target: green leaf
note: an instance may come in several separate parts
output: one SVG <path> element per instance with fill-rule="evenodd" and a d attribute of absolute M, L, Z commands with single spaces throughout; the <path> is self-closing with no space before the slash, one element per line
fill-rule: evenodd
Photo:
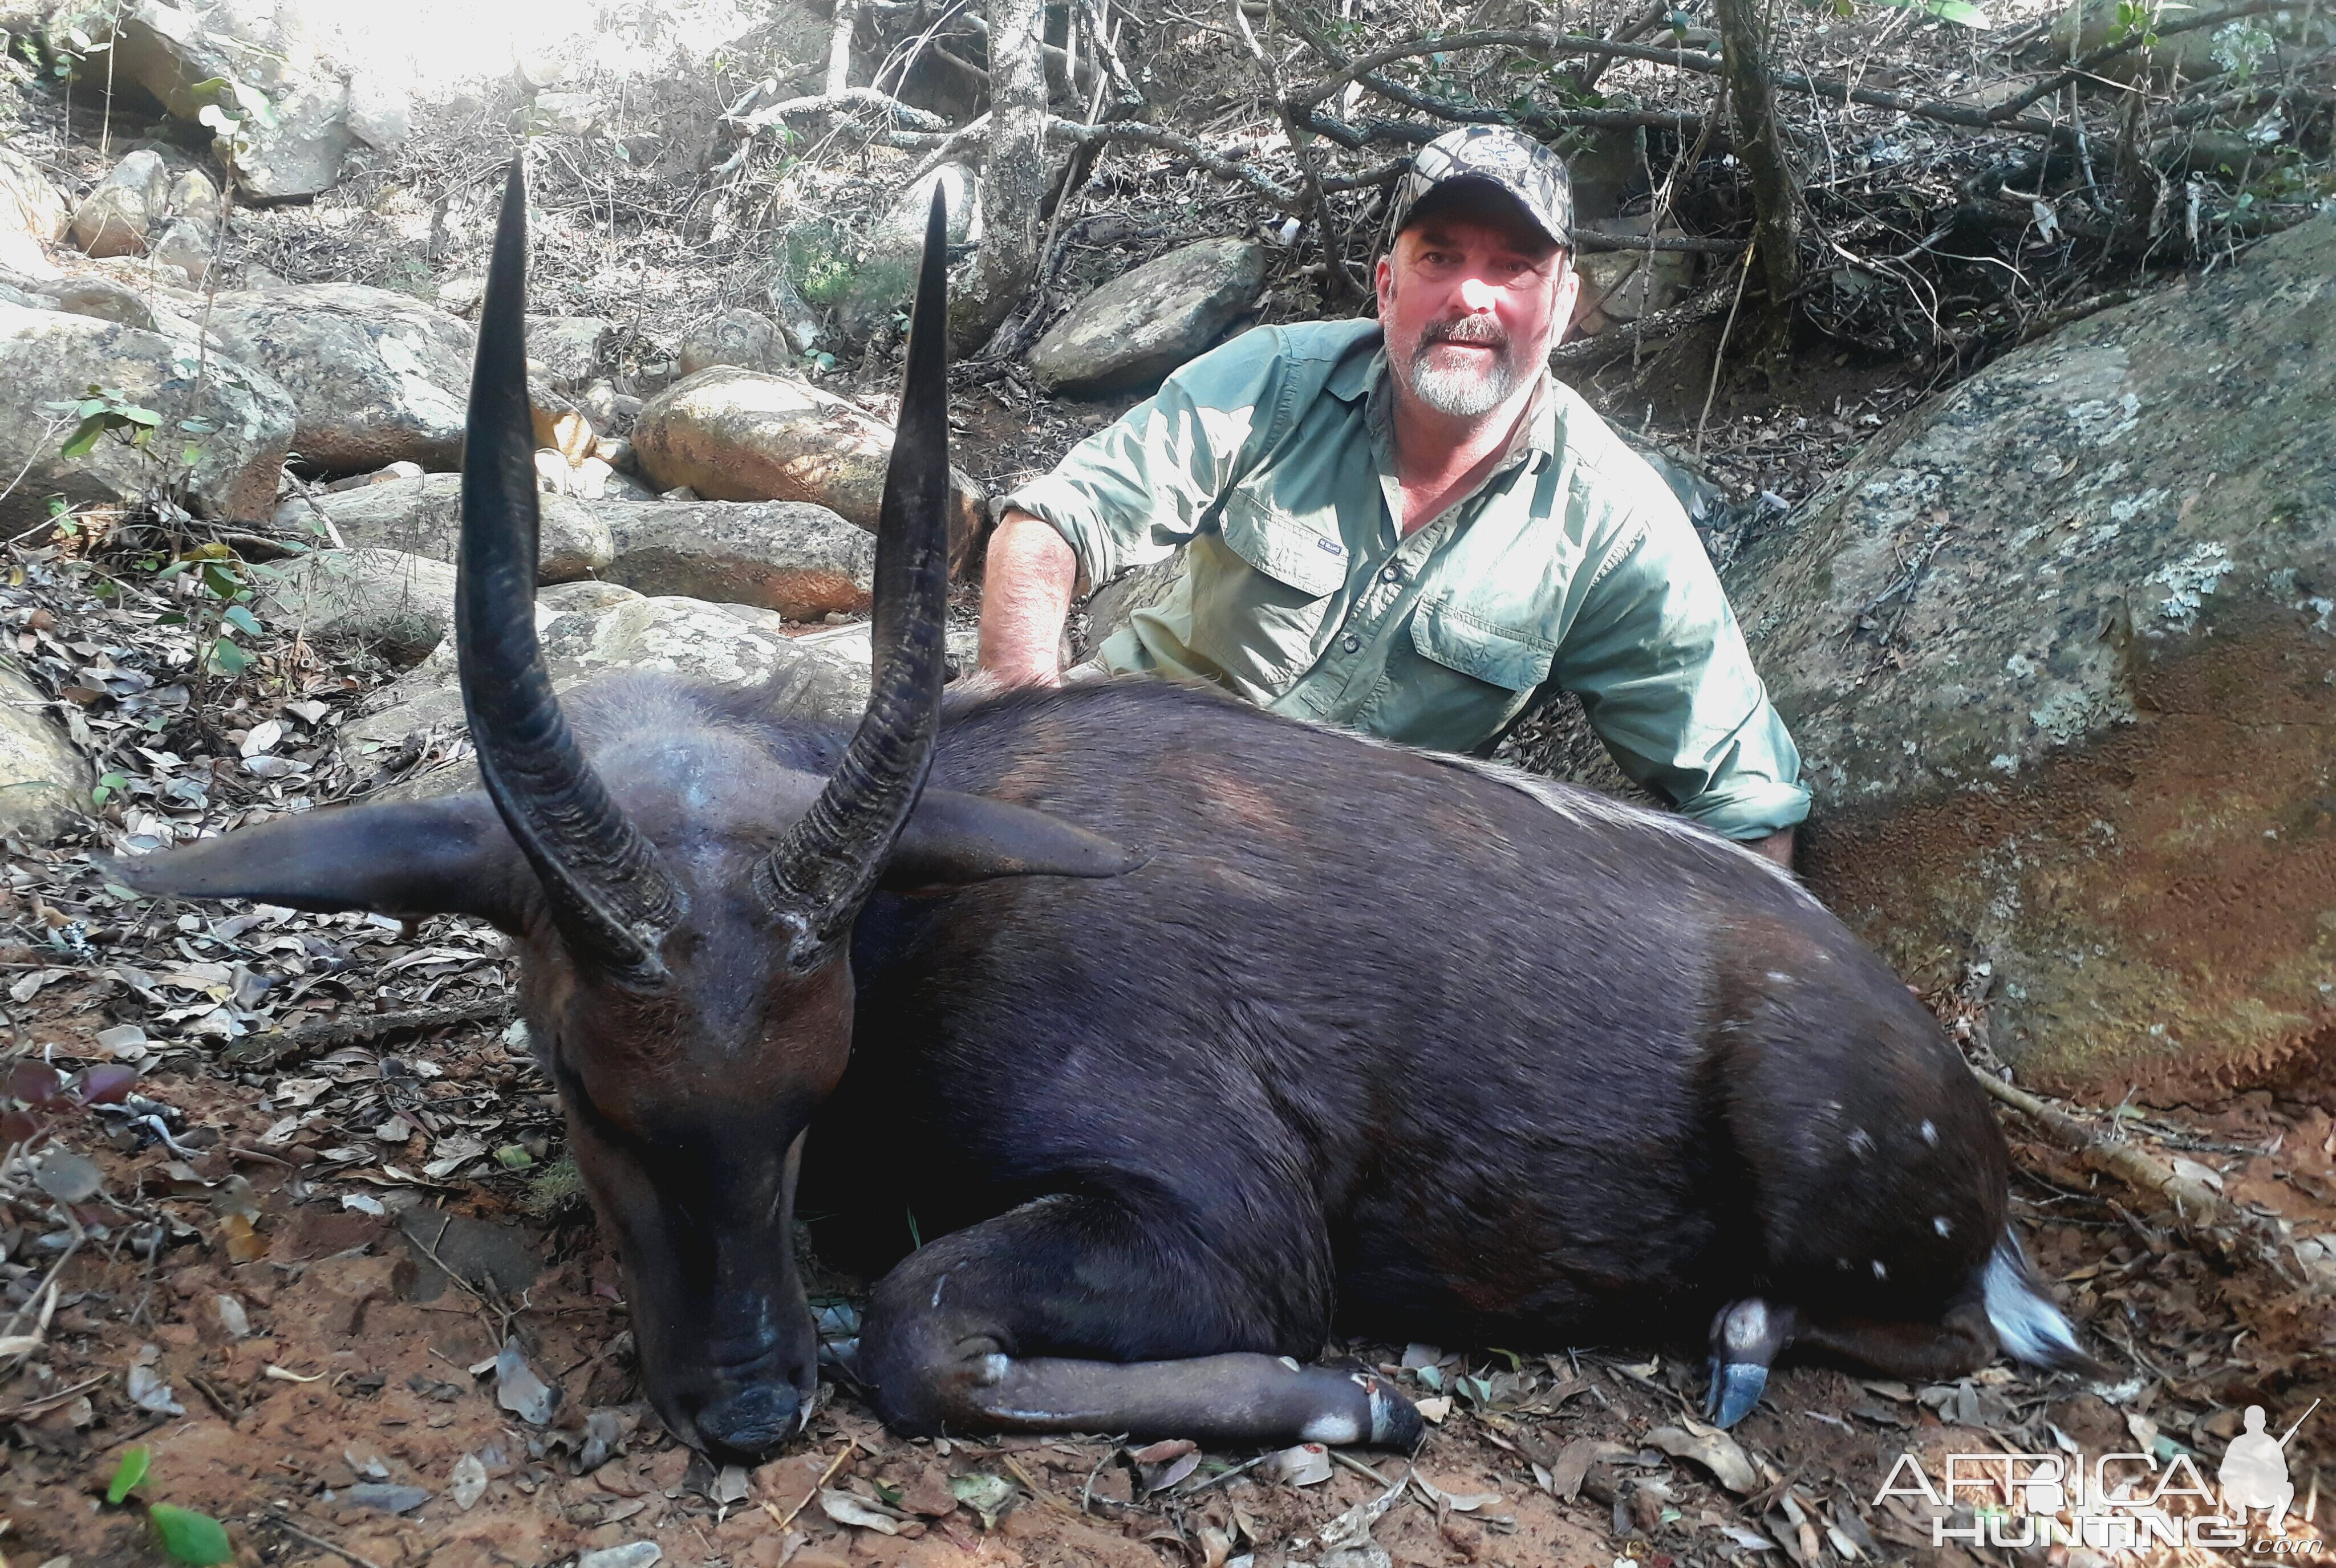
<path fill-rule="evenodd" d="M 249 609 L 241 604 L 229 605 L 223 614 L 223 619 L 229 625 L 248 635 L 257 636 L 261 633 L 260 624 Z"/>
<path fill-rule="evenodd" d="M 232 600 L 242 586 L 238 578 L 220 562 L 204 561 L 201 568 L 201 582 L 209 591 L 223 600 Z"/>
<path fill-rule="evenodd" d="M 108 1505 L 118 1505 L 147 1477 L 151 1466 L 151 1451 L 143 1446 L 133 1446 L 123 1453 L 107 1489 L 106 1498 Z M 107 775 L 119 785 L 119 775 Z"/>
<path fill-rule="evenodd" d="M 89 454 L 111 424 L 107 414 L 101 414 L 86 417 L 60 447 L 60 456 L 70 459 L 81 458 Z"/>
<path fill-rule="evenodd" d="M 232 1562 L 234 1553 L 221 1523 L 204 1514 L 166 1504 L 156 1504 L 148 1508 L 149 1519 L 168 1555 L 189 1568 L 209 1568 Z"/>
<path fill-rule="evenodd" d="M 219 673 L 230 677 L 241 675 L 252 662 L 250 656 L 223 635 L 213 643 L 209 656 L 212 667 Z"/>
<path fill-rule="evenodd" d="M 93 803 L 101 805 L 113 794 L 124 790 L 128 784 L 124 776 L 118 773 L 109 772 L 99 779 L 92 793 Z M 123 1466 L 127 1468 L 131 1456 L 140 1456 L 141 1476 L 143 1473 L 143 1449 L 132 1449 L 124 1456 Z M 121 1500 L 120 1496 L 110 1496 L 109 1500 L 118 1504 Z M 137 1482 L 133 1479 L 126 1484 L 124 1487 L 136 1485 Z"/>

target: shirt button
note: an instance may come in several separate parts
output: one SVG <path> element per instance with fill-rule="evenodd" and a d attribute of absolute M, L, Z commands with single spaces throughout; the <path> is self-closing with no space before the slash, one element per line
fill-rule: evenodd
<path fill-rule="evenodd" d="M 1400 581 L 1402 577 L 1400 569 L 1391 564 L 1384 568 L 1380 575 L 1383 581 L 1390 583 Z"/>
<path fill-rule="evenodd" d="M 1346 653 L 1352 654 L 1358 651 L 1361 646 L 1360 638 L 1349 634 L 1342 639 L 1341 648 Z"/>

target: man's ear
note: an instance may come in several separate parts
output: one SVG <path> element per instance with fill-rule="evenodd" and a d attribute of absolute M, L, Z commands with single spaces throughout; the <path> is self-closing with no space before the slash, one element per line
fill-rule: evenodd
<path fill-rule="evenodd" d="M 531 875 L 486 794 L 469 793 L 420 802 L 328 807 L 268 822 L 161 853 L 104 862 L 106 874 L 141 892 L 203 898 L 243 898 L 319 912 L 363 911 L 404 917 L 440 913 L 468 913 L 512 930 L 521 916 Z"/>
<path fill-rule="evenodd" d="M 881 886 L 894 892 L 938 891 L 975 882 L 1013 876 L 1113 877 L 1135 869 L 1144 862 L 1112 842 L 1042 812 L 972 794 L 929 788 L 923 793 L 890 859 Z"/>

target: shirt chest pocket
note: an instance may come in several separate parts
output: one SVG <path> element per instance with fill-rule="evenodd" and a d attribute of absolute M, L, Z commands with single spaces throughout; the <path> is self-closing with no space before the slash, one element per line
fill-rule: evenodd
<path fill-rule="evenodd" d="M 1334 516 L 1329 530 L 1280 511 L 1256 496 L 1238 490 L 1228 499 L 1221 518 L 1221 531 L 1226 546 L 1254 569 L 1307 599 L 1319 599 L 1335 592 L 1346 580 L 1349 561 L 1346 546 L 1336 531 Z"/>
<path fill-rule="evenodd" d="M 1216 536 L 1197 538 L 1188 552 L 1192 627 L 1191 647 L 1215 666 L 1231 687 L 1256 701 L 1269 701 L 1281 695 L 1316 660 L 1324 639 L 1336 630 L 1349 560 L 1341 539 L 1270 506 L 1259 498 L 1238 491 L 1225 502 Z"/>
<path fill-rule="evenodd" d="M 1499 627 L 1444 598 L 1421 606 L 1411 620 L 1411 637 L 1416 652 L 1435 664 L 1511 693 L 1531 692 L 1549 677 L 1555 645 L 1544 638 Z"/>

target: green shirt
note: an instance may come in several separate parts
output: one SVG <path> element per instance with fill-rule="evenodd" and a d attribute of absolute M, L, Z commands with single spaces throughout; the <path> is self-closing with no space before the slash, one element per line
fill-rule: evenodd
<path fill-rule="evenodd" d="M 1094 586 L 1184 548 L 1184 569 L 1166 599 L 1105 641 L 1098 657 L 1109 672 L 1152 671 L 1209 679 L 1263 707 L 1425 748 L 1483 753 L 1549 690 L 1572 690 L 1623 772 L 1708 828 L 1736 839 L 1757 838 L 1802 821 L 1808 810 L 1796 749 L 1752 666 L 1739 628 L 1700 543 L 1669 489 L 1572 390 L 1548 376 L 1503 462 L 1474 493 L 1400 540 L 1384 352 L 1375 320 L 1260 327 L 1181 368 L 1154 396 L 1076 448 L 1055 471 L 1007 498 L 1059 531 Z"/>

